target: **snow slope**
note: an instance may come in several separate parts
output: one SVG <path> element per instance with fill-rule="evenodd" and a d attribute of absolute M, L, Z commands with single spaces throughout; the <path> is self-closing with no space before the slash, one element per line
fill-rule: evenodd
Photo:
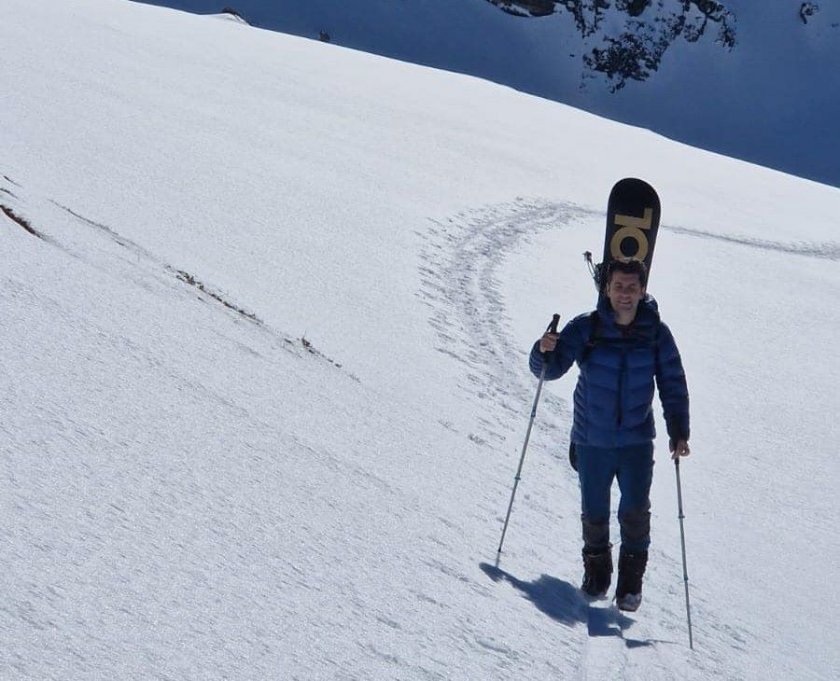
<path fill-rule="evenodd" d="M 238 0 L 233 5 L 254 25 L 316 39 L 324 30 L 334 43 L 403 60 L 474 75 L 663 134 L 680 141 L 840 187 L 840 167 L 836 162 L 840 105 L 840 2 L 819 2 L 819 8 L 804 24 L 800 15 L 801 0 L 727 0 L 721 3 L 730 13 L 736 44 L 732 50 L 722 47 L 719 26 L 680 0 L 658 0 L 633 20 L 619 2 L 579 2 L 585 29 L 577 27 L 571 13 L 559 6 L 555 15 L 528 20 L 504 13 L 485 0 L 431 0 L 399 2 L 388 0 L 274 0 Z M 626 45 L 626 33 L 655 44 L 664 41 L 667 45 L 659 64 L 643 66 L 652 73 L 643 83 L 631 81 L 614 95 L 610 90 L 617 83 L 587 66 L 584 57 L 614 39 Z M 142 0 L 200 13 L 218 12 L 223 5 L 213 0 Z M 664 26 L 682 22 L 704 33 L 695 43 L 688 40 L 689 28 L 676 38 Z"/>
<path fill-rule="evenodd" d="M 0 562 L 0 679 L 425 679 L 429 678 L 832 679 L 839 664 L 830 614 L 837 611 L 836 464 L 838 367 L 831 351 L 838 322 L 838 190 L 745 164 L 482 81 L 244 26 L 118 0 L 5 0 L 0 35 L 0 206 L 0 410 Z M 682 466 L 696 650 L 687 649 L 674 481 L 661 436 L 654 490 L 654 541 L 643 609 L 631 617 L 578 599 L 579 543 L 577 484 L 565 460 L 572 376 L 546 388 L 499 572 L 490 571 L 535 387 L 525 355 L 555 310 L 568 319 L 595 301 L 579 254 L 600 248 L 605 197 L 615 179 L 642 175 L 660 189 L 665 216 L 651 287 L 680 343 L 692 391 L 694 455 Z"/>

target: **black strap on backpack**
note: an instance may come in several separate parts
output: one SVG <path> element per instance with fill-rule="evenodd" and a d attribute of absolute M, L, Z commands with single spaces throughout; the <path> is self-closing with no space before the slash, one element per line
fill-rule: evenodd
<path fill-rule="evenodd" d="M 600 316 L 597 309 L 590 314 L 590 332 L 589 337 L 585 345 L 579 361 L 580 366 L 585 363 L 600 340 L 599 335 L 601 324 Z M 655 356 L 655 361 L 658 368 L 659 356 L 658 347 L 660 335 L 661 320 L 657 318 L 653 341 L 653 345 Z"/>
<path fill-rule="evenodd" d="M 598 338 L 598 333 L 600 329 L 600 318 L 597 309 L 590 314 L 590 334 L 588 339 L 584 346 L 579 362 L 581 365 L 585 363 L 596 346 Z"/>

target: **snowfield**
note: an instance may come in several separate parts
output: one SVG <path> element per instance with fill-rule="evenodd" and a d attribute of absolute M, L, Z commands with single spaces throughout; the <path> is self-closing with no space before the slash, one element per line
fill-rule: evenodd
<path fill-rule="evenodd" d="M 224 21 L 118 0 L 4 0 L 0 37 L 0 475 L 0 678 L 7 679 L 681 679 L 834 679 L 840 663 L 832 617 L 838 609 L 838 401 L 840 370 L 834 354 L 840 290 L 839 190 L 713 154 L 483 81 Z M 576 479 L 566 460 L 573 375 L 545 387 L 498 573 L 492 566 L 536 384 L 527 369 L 527 351 L 556 311 L 566 320 L 592 307 L 596 296 L 580 254 L 601 249 L 606 196 L 623 176 L 641 176 L 659 189 L 664 211 L 650 287 L 680 345 L 692 395 L 692 456 L 681 465 L 695 650 L 688 649 L 674 474 L 661 426 L 653 494 L 653 543 L 642 608 L 631 616 L 580 599 L 579 503 Z"/>
<path fill-rule="evenodd" d="M 716 2 L 693 0 L 621 1 L 567 0 L 555 3 L 555 14 L 538 18 L 512 17 L 485 0 L 427 0 L 407 2 L 388 0 L 235 0 L 235 8 L 254 26 L 315 39 L 325 32 L 334 44 L 414 63 L 476 76 L 626 123 L 654 130 L 672 139 L 840 187 L 840 169 L 835 158 L 838 141 L 836 122 L 840 115 L 840 3 L 787 0 L 723 0 Z M 222 5 L 216 0 L 137 0 L 202 14 L 218 12 Z M 623 88 L 621 72 L 638 74 L 641 82 L 628 77 Z M 598 58 L 596 52 L 605 50 L 611 56 Z M 599 71 L 587 59 L 603 64 Z M 628 50 L 614 52 L 616 44 Z"/>

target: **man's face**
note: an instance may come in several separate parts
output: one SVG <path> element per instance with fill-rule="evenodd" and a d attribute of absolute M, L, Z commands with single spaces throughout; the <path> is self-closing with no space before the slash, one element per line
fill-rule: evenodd
<path fill-rule="evenodd" d="M 641 285 L 638 274 L 616 271 L 612 275 L 606 290 L 607 296 L 614 310 L 623 317 L 634 317 L 639 303 L 645 297 L 645 288 Z"/>

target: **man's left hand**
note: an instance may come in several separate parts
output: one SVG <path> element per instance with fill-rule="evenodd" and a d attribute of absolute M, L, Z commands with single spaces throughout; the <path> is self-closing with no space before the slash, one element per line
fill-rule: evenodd
<path fill-rule="evenodd" d="M 679 457 L 689 456 L 690 452 L 690 448 L 688 442 L 685 440 L 680 440 L 675 443 L 672 443 L 671 449 L 672 455 L 671 459 L 675 460 Z"/>

